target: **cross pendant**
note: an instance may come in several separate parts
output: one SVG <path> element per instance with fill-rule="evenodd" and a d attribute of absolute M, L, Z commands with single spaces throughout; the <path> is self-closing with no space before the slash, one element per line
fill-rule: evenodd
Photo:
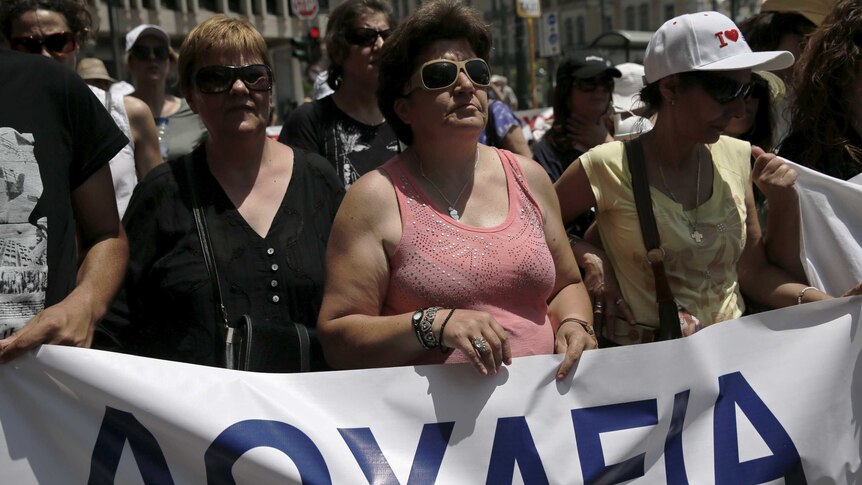
<path fill-rule="evenodd" d="M 690 235 L 690 236 L 699 246 L 702 242 L 704 237 L 702 233 L 699 232 L 696 228 L 692 228 L 693 230 Z"/>

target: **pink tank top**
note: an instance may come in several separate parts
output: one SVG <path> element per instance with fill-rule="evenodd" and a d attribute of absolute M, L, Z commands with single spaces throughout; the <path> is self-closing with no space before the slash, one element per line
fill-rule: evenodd
<path fill-rule="evenodd" d="M 507 181 L 509 208 L 505 221 L 496 227 L 480 228 L 465 225 L 434 209 L 426 196 L 418 187 L 399 156 L 381 166 L 392 180 L 396 191 L 402 222 L 402 237 L 389 263 L 391 275 L 386 299 L 382 311 L 383 315 L 401 314 L 432 306 L 484 311 L 492 315 L 500 325 L 508 331 L 513 356 L 553 354 L 554 335 L 547 314 L 547 302 L 555 282 L 554 262 L 545 239 L 541 210 L 530 192 L 517 161 L 510 152 L 497 150 L 502 160 Z M 470 362 L 463 353 L 458 350 L 447 354 L 429 350 L 415 364 Z"/>

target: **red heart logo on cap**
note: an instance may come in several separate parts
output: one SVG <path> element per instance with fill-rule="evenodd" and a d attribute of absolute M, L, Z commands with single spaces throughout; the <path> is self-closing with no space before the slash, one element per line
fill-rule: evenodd
<path fill-rule="evenodd" d="M 739 38 L 739 32 L 735 29 L 731 29 L 733 30 L 728 30 L 724 32 L 725 37 L 730 40 L 734 42 L 736 42 Z"/>

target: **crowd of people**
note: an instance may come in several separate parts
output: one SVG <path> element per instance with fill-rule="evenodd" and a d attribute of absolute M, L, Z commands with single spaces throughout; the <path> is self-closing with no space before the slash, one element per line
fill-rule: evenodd
<path fill-rule="evenodd" d="M 326 30 L 327 94 L 292 111 L 276 141 L 265 135 L 272 109 L 273 67 L 265 40 L 248 20 L 217 15 L 202 22 L 184 38 L 177 54 L 165 29 L 145 23 L 127 33 L 125 61 L 133 83 L 124 96 L 98 59 L 76 60 L 92 29 L 90 13 L 80 0 L 8 0 L 0 8 L 0 27 L 10 49 L 0 50 L 0 163 L 7 178 L 5 198 L 18 252 L 48 256 L 15 259 L 8 272 L 39 275 L 42 302 L 26 314 L 1 316 L 0 360 L 7 361 L 42 343 L 87 346 L 163 359 L 248 370 L 283 372 L 462 362 L 489 376 L 522 355 L 562 354 L 555 376 L 564 380 L 585 350 L 681 337 L 761 308 L 779 308 L 837 297 L 808 285 L 800 258 L 800 216 L 793 169 L 771 151 L 833 176 L 848 180 L 862 172 L 861 0 L 839 0 L 829 12 L 787 11 L 780 0 L 767 0 L 761 13 L 739 26 L 718 12 L 686 13 L 665 22 L 655 33 L 640 64 L 614 65 L 598 52 L 571 52 L 557 67 L 553 97 L 554 122 L 544 138 L 529 145 L 512 110 L 518 99 L 489 63 L 494 39 L 480 13 L 456 0 L 432 0 L 398 23 L 386 0 L 346 0 L 331 11 Z M 8 174 L 28 176 L 16 189 Z"/>

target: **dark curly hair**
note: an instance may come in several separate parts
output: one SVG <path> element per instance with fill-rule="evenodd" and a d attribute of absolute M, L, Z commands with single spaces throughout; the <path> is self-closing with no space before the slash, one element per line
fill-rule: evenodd
<path fill-rule="evenodd" d="M 816 170 L 829 174 L 848 173 L 858 173 L 862 168 L 862 148 L 852 144 L 846 134 L 852 130 L 853 114 L 847 98 L 857 78 L 857 69 L 862 61 L 862 0 L 843 0 L 838 2 L 823 22 L 810 36 L 808 44 L 799 61 L 797 69 L 795 98 L 792 110 L 792 121 L 791 132 L 801 137 L 802 149 L 798 162 Z"/>
<path fill-rule="evenodd" d="M 425 4 L 396 28 L 384 45 L 381 55 L 377 95 L 379 108 L 400 140 L 407 145 L 411 145 L 413 141 L 413 134 L 410 126 L 402 121 L 395 112 L 394 103 L 400 98 L 413 73 L 419 65 L 418 58 L 434 41 L 452 39 L 464 39 L 469 43 L 476 56 L 488 62 L 491 46 L 493 40 L 491 30 L 483 21 L 480 13 L 456 0 L 435 0 Z"/>
<path fill-rule="evenodd" d="M 762 12 L 748 18 L 738 25 L 743 36 L 753 51 L 772 51 L 777 50 L 782 37 L 787 34 L 795 34 L 805 37 L 816 27 L 813 23 L 801 14 L 786 12 L 773 12 Z"/>
<path fill-rule="evenodd" d="M 339 88 L 343 72 L 342 64 L 349 53 L 351 44 L 346 40 L 346 34 L 354 29 L 357 19 L 363 15 L 370 13 L 384 13 L 391 29 L 395 29 L 396 23 L 391 6 L 386 0 L 347 0 L 332 10 L 329 17 L 324 41 L 330 62 L 327 71 L 327 83 L 334 91 Z"/>
<path fill-rule="evenodd" d="M 92 16 L 84 2 L 80 0 L 1 0 L 0 5 L 0 25 L 3 35 L 7 39 L 11 38 L 12 23 L 25 13 L 36 10 L 48 10 L 56 12 L 64 16 L 67 24 L 76 37 L 77 43 L 83 43 L 93 35 L 92 29 Z"/>

